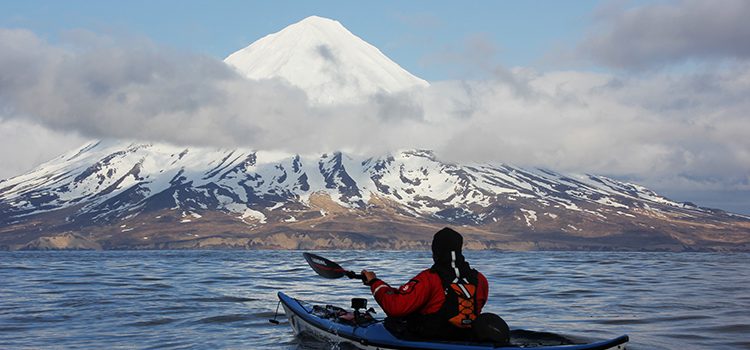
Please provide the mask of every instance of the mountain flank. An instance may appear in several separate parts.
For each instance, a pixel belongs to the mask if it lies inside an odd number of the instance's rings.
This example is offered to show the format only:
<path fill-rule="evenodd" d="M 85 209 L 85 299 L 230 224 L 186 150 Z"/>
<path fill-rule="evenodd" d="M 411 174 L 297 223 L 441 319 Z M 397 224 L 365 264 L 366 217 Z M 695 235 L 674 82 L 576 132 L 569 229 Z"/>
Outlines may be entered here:
<path fill-rule="evenodd" d="M 748 251 L 750 219 L 743 216 L 671 201 L 643 187 L 593 175 L 566 175 L 543 169 L 525 169 L 503 164 L 456 164 L 443 162 L 427 150 L 409 150 L 376 158 L 359 158 L 341 153 L 324 154 L 316 157 L 238 149 L 181 148 L 164 144 L 130 144 L 119 141 L 97 141 L 46 163 L 31 173 L 0 182 L 0 249 L 181 249 L 224 248 L 251 249 L 428 249 L 432 233 L 444 226 L 452 226 L 466 235 L 469 249 L 536 250 L 657 250 Z"/>

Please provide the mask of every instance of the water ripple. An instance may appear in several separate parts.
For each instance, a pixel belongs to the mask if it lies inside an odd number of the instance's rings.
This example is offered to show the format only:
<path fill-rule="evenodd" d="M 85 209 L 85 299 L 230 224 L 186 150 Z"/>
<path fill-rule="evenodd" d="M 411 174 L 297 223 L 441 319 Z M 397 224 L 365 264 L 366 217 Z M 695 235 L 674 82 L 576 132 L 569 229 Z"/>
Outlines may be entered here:
<path fill-rule="evenodd" d="M 377 306 L 361 283 L 344 279 L 328 280 L 317 278 L 297 251 L 111 251 L 103 252 L 0 252 L 0 349 L 115 348 L 188 349 L 198 348 L 332 349 L 330 344 L 295 338 L 282 312 L 277 318 L 283 324 L 275 326 L 266 321 L 274 317 L 277 304 L 276 293 L 281 290 L 304 299 L 332 304 L 348 305 L 350 297 L 369 297 L 369 305 Z M 490 280 L 490 298 L 486 308 L 503 316 L 512 328 L 550 331 L 582 341 L 592 341 L 628 333 L 631 337 L 631 349 L 750 349 L 750 333 L 749 254 L 593 252 L 466 252 L 467 259 Z M 366 268 L 377 271 L 379 277 L 396 286 L 432 264 L 429 252 L 326 251 L 320 253 L 355 271 Z"/>

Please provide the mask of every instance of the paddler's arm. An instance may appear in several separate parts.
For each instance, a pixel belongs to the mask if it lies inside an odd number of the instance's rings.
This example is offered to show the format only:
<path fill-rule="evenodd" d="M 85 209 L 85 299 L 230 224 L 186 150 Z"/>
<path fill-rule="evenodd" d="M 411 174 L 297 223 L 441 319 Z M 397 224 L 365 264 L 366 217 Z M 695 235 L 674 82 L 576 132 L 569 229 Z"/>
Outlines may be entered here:
<path fill-rule="evenodd" d="M 373 295 L 376 301 L 387 315 L 391 317 L 404 317 L 418 310 L 425 304 L 429 297 L 430 291 L 428 287 L 425 283 L 419 283 L 420 274 L 398 289 L 392 287 L 383 281 L 377 278 L 374 272 L 363 270 L 362 273 L 366 278 L 365 284 L 370 286 Z"/>

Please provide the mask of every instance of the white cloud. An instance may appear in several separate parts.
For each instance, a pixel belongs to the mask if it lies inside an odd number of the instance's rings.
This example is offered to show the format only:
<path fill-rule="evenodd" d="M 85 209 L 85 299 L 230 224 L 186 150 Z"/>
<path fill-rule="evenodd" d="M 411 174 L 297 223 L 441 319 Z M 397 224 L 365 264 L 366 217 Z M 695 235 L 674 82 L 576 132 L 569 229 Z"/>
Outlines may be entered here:
<path fill-rule="evenodd" d="M 0 180 L 21 174 L 44 162 L 52 159 L 88 141 L 76 134 L 55 132 L 45 127 L 26 120 L 4 120 L 0 117 Z"/>
<path fill-rule="evenodd" d="M 486 80 L 434 82 L 429 88 L 404 92 L 396 95 L 375 95 L 366 103 L 334 106 L 309 106 L 304 92 L 277 80 L 253 81 L 240 77 L 220 61 L 207 57 L 166 49 L 145 41 L 122 42 L 77 36 L 86 43 L 59 47 L 45 42 L 26 30 L 0 30 L 0 111 L 7 121 L 0 122 L 0 133 L 21 127 L 41 136 L 54 135 L 53 148 L 83 137 L 101 138 L 112 137 L 211 146 L 240 146 L 305 153 L 338 150 L 375 154 L 403 148 L 433 148 L 443 157 L 458 161 L 504 162 L 566 171 L 587 172 L 638 179 L 644 183 L 665 183 L 663 179 L 689 179 L 683 183 L 720 183 L 722 189 L 747 188 L 750 169 L 750 71 L 748 65 L 736 64 L 703 73 L 667 73 L 627 76 L 575 71 L 539 72 L 529 69 L 509 69 L 495 65 L 487 65 L 491 78 Z M 5 153 L 1 162 L 23 168 L 22 157 Z M 4 148 L 14 148 L 25 143 L 17 138 L 3 138 Z M 50 154 L 42 142 L 37 156 Z"/>
<path fill-rule="evenodd" d="M 518 95 L 514 86 L 500 82 L 472 83 L 471 98 L 463 97 L 464 105 L 471 105 L 468 119 L 455 125 L 457 130 L 449 143 L 442 145 L 443 150 L 457 160 L 476 156 L 481 160 L 499 159 L 516 164 L 547 166 L 556 169 L 648 178 L 684 175 L 689 177 L 730 179 L 739 183 L 746 182 L 750 167 L 748 155 L 750 148 L 750 133 L 750 102 L 744 96 L 750 96 L 750 74 L 746 66 L 737 66 L 727 70 L 706 74 L 664 74 L 626 78 L 609 75 L 579 72 L 556 72 L 534 75 L 521 71 L 513 72 L 519 77 L 514 81 L 525 81 L 529 94 Z M 426 116 L 434 112 L 426 109 Z"/>

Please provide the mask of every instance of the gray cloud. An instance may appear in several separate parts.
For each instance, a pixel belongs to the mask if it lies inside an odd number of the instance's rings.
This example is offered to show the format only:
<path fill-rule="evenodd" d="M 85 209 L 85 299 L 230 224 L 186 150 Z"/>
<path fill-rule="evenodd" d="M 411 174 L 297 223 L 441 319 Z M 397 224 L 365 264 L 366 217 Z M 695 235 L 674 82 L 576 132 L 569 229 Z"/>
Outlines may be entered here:
<path fill-rule="evenodd" d="M 210 58 L 162 49 L 147 42 L 130 43 L 126 46 L 100 46 L 75 50 L 65 50 L 46 44 L 29 32 L 18 30 L 0 30 L 0 93 L 2 106 L 10 117 L 26 117 L 55 129 L 76 131 L 91 137 L 125 137 L 162 140 L 185 143 L 235 143 L 248 137 L 254 137 L 263 130 L 254 121 L 298 113 L 306 102 L 304 94 L 279 82 L 271 81 L 258 82 L 242 79 L 221 62 Z M 221 125 L 233 121 L 231 130 Z"/>
<path fill-rule="evenodd" d="M 397 120 L 402 121 L 407 119 L 417 121 L 422 121 L 424 117 L 422 107 L 420 103 L 421 98 L 416 96 L 409 92 L 401 92 L 390 94 L 381 92 L 375 94 L 370 97 L 371 102 L 376 110 L 377 115 L 381 120 L 386 121 Z"/>
<path fill-rule="evenodd" d="M 579 47 L 580 52 L 600 63 L 617 68 L 636 69 L 652 68 L 671 63 L 678 63 L 693 59 L 699 60 L 733 58 L 745 60 L 750 57 L 750 2 L 743 0 L 702 1 L 696 0 L 679 0 L 681 1 L 642 5 L 627 9 L 612 6 L 602 9 L 596 17 L 598 23 Z"/>
<path fill-rule="evenodd" d="M 440 153 L 457 161 L 473 160 L 483 162 L 499 161 L 528 166 L 543 166 L 560 170 L 604 174 L 619 178 L 630 178 L 677 194 L 701 187 L 748 190 L 750 169 L 750 138 L 742 135 L 750 135 L 750 102 L 744 96 L 750 96 L 750 72 L 747 65 L 737 65 L 722 71 L 690 74 L 659 74 L 646 77 L 618 77 L 606 74 L 571 72 L 532 73 L 528 71 L 509 71 L 519 80 L 525 81 L 532 94 L 528 96 L 519 95 L 514 85 L 505 80 L 465 83 L 444 83 L 435 87 L 446 89 L 432 98 L 451 96 L 452 102 L 425 103 L 428 120 L 453 108 L 463 108 L 464 122 L 446 120 L 444 125 L 450 125 L 454 132 L 444 132 L 445 142 L 436 145 Z"/>
<path fill-rule="evenodd" d="M 304 92 L 280 80 L 249 80 L 242 77 L 220 60 L 161 47 L 147 40 L 115 40 L 86 32 L 76 32 L 68 35 L 69 41 L 59 46 L 49 44 L 29 31 L 0 29 L 0 117 L 15 120 L 27 120 L 61 132 L 75 132 L 83 137 L 102 138 L 123 138 L 209 146 L 238 146 L 309 151 L 329 151 L 334 148 L 370 149 L 369 144 L 380 136 L 369 131 L 398 127 L 402 120 L 418 121 L 422 119 L 421 104 L 407 93 L 394 95 L 382 94 L 360 103 L 333 107 L 310 105 Z M 321 143 L 319 134 L 326 134 L 328 142 Z M 333 57 L 330 48 L 321 52 Z M 359 129 L 368 131 L 359 135 Z"/>
<path fill-rule="evenodd" d="M 316 52 L 323 58 L 327 61 L 332 64 L 337 64 L 338 60 L 331 49 L 328 45 L 318 45 L 316 48 Z"/>

